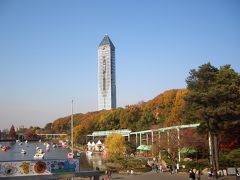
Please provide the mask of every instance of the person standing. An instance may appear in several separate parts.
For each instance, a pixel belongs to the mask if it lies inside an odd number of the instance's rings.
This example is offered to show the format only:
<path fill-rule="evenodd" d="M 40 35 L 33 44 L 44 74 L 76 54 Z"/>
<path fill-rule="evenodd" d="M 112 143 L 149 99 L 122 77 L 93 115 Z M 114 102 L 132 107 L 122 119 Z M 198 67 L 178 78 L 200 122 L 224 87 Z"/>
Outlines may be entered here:
<path fill-rule="evenodd" d="M 163 168 L 161 163 L 159 166 L 159 169 L 160 173 L 163 173 Z"/>
<path fill-rule="evenodd" d="M 177 162 L 176 169 L 176 173 L 178 173 L 180 168 L 178 163 Z"/>

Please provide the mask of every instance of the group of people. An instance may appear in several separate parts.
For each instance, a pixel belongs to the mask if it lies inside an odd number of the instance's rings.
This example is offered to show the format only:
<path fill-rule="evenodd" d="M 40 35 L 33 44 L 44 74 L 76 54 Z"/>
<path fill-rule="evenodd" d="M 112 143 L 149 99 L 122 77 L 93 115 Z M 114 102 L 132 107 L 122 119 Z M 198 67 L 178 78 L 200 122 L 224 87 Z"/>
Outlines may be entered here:
<path fill-rule="evenodd" d="M 112 178 L 112 172 L 110 170 L 106 170 L 105 172 L 105 176 L 101 179 L 104 180 L 111 180 Z"/>
<path fill-rule="evenodd" d="M 208 178 L 214 178 L 215 176 L 213 169 L 210 169 L 208 173 Z"/>
<path fill-rule="evenodd" d="M 169 172 L 170 174 L 177 173 L 178 173 L 179 168 L 179 164 L 178 164 L 175 166 L 170 165 L 166 166 L 164 166 L 161 162 L 157 162 L 156 160 L 151 161 L 149 159 L 147 163 L 148 165 L 149 166 L 150 166 L 152 170 L 152 172 L 159 173 L 157 172 L 163 173 L 165 170 L 165 172 Z"/>
<path fill-rule="evenodd" d="M 101 179 L 104 180 L 111 180 L 112 178 L 112 174 L 111 170 L 106 170 L 105 172 L 105 176 Z M 100 168 L 98 167 L 96 167 L 96 171 L 100 171 Z M 91 178 L 90 177 L 90 179 L 91 179 Z"/>
<path fill-rule="evenodd" d="M 156 173 L 161 172 L 159 173 L 163 173 L 163 165 L 161 164 L 159 164 L 155 162 L 154 161 L 151 165 L 152 171 Z"/>
<path fill-rule="evenodd" d="M 201 173 L 198 169 L 195 173 L 193 172 L 195 171 L 191 170 L 189 172 L 189 180 L 195 180 L 197 177 L 197 180 L 200 180 L 201 178 Z"/>

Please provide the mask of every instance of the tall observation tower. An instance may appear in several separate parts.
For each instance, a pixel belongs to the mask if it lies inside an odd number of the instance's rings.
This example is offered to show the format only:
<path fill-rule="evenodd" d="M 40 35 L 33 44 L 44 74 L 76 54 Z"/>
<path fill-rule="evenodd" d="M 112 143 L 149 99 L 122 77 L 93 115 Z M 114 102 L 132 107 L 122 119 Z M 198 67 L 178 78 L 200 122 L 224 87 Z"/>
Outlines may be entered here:
<path fill-rule="evenodd" d="M 98 110 L 102 110 L 104 109 L 108 110 L 114 108 L 116 108 L 116 87 L 115 66 L 115 48 L 113 44 L 108 35 L 105 35 L 98 47 Z"/>

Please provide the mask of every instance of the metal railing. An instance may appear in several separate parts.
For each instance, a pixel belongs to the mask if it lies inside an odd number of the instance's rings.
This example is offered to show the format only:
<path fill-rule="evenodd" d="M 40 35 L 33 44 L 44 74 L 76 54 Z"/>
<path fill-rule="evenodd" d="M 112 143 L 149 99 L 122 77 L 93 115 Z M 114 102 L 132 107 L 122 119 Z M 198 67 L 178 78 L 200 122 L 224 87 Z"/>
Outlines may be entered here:
<path fill-rule="evenodd" d="M 0 177 L 1 180 L 3 179 L 10 180 L 33 180 L 31 179 L 38 180 L 51 180 L 64 179 L 68 179 L 76 177 L 90 177 L 94 179 L 95 180 L 99 180 L 100 176 L 104 174 L 104 171 L 79 171 L 81 172 L 73 173 L 60 173 L 44 175 L 37 175 L 19 176 L 14 176 L 4 177 Z"/>

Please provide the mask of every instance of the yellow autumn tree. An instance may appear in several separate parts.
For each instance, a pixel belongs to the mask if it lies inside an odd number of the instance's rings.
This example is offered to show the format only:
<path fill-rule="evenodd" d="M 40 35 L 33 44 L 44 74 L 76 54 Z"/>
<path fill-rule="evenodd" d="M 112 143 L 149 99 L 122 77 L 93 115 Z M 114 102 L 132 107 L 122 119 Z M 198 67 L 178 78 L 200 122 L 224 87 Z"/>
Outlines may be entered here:
<path fill-rule="evenodd" d="M 185 105 L 186 103 L 184 99 L 183 100 L 183 96 L 187 94 L 188 90 L 186 89 L 181 89 L 177 91 L 174 99 L 174 103 L 171 110 L 171 114 L 170 112 L 168 119 L 167 117 L 165 123 L 167 126 L 171 126 L 178 125 L 182 124 L 184 120 L 183 119 Z"/>
<path fill-rule="evenodd" d="M 123 158 L 125 153 L 126 153 L 126 145 L 124 137 L 120 134 L 110 134 L 105 140 L 105 146 L 107 149 L 107 156 L 108 160 L 112 161 L 118 159 Z"/>

